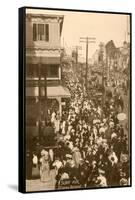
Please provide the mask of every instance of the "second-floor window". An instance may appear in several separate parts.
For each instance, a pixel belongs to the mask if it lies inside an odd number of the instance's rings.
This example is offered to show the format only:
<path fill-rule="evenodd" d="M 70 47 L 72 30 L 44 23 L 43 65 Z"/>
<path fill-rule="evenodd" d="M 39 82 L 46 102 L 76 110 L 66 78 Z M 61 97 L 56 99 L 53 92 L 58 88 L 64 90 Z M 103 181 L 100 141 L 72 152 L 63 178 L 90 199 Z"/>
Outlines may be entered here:
<path fill-rule="evenodd" d="M 49 24 L 40 24 L 34 23 L 33 26 L 33 41 L 49 41 Z"/>
<path fill-rule="evenodd" d="M 43 77 L 44 79 L 45 70 L 46 68 L 46 72 L 47 78 L 59 78 L 59 65 L 52 64 L 48 65 L 42 65 L 40 69 L 40 73 L 39 70 L 39 68 L 37 64 L 28 64 L 26 70 L 26 77 L 29 78 L 39 78 L 39 72 L 42 79 Z"/>
<path fill-rule="evenodd" d="M 59 65 L 52 65 L 54 64 L 50 65 L 52 64 L 45 66 L 43 65 L 41 68 L 41 77 L 44 77 L 44 72 L 46 66 L 47 72 L 46 70 L 47 74 L 47 78 L 59 78 Z"/>

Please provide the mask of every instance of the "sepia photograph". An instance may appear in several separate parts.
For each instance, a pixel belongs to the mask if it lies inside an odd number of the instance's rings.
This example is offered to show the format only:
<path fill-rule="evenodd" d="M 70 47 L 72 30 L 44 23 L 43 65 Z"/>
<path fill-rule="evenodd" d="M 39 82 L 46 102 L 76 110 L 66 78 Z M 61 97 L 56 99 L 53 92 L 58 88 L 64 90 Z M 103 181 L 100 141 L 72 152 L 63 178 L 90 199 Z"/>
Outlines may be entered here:
<path fill-rule="evenodd" d="M 68 190 L 105 188 L 116 187 L 127 187 L 131 186 L 131 85 L 131 13 L 105 12 L 70 10 L 39 8 L 26 8 L 25 9 L 23 34 L 25 39 L 24 46 L 24 76 L 24 107 L 23 111 L 24 119 L 24 140 L 23 157 L 25 161 L 23 162 L 24 172 L 25 192 L 57 191 Z"/>

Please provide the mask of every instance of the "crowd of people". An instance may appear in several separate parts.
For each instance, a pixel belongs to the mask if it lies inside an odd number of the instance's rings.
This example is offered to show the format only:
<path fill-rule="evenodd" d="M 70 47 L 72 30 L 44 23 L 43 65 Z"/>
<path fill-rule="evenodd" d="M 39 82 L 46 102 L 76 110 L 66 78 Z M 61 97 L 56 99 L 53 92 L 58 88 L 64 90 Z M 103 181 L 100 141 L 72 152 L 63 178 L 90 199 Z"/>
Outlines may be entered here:
<path fill-rule="evenodd" d="M 59 189 L 60 187 L 68 185 L 69 187 L 77 185 L 78 188 L 117 186 L 130 185 L 130 158 L 127 135 L 124 130 L 128 127 L 117 118 L 118 114 L 123 111 L 124 103 L 119 103 L 121 98 L 121 97 L 115 88 L 114 92 L 109 91 L 106 95 L 103 105 L 102 98 L 87 97 L 83 92 L 82 86 L 79 82 L 73 83 L 70 79 L 67 84 L 71 94 L 70 104 L 63 110 L 61 118 L 58 112 L 54 111 L 51 115 L 50 123 L 54 130 L 56 144 L 56 148 L 47 149 L 43 148 L 39 153 L 35 152 L 33 154 L 33 164 L 39 168 L 40 176 L 41 181 L 48 181 L 50 177 L 50 173 L 51 169 L 55 169 L 55 189 Z"/>

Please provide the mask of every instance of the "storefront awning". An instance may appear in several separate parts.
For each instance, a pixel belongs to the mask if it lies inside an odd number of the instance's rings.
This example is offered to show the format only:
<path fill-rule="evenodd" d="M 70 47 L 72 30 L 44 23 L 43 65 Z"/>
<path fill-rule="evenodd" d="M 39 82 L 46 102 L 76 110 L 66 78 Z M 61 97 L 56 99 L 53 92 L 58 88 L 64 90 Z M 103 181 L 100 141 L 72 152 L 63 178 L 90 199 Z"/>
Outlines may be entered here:
<path fill-rule="evenodd" d="M 53 87 L 47 87 L 47 96 L 50 97 L 58 97 L 56 96 L 63 97 L 63 98 L 70 97 L 71 96 L 69 91 L 66 87 L 60 86 L 55 86 Z"/>
<path fill-rule="evenodd" d="M 50 98 L 54 98 L 58 97 L 65 98 L 69 98 L 71 96 L 69 91 L 66 87 L 60 86 L 54 86 L 50 87 L 47 87 L 47 97 Z M 39 87 L 26 87 L 26 97 L 35 97 L 39 96 Z M 41 87 L 41 96 L 44 96 L 44 87 Z"/>

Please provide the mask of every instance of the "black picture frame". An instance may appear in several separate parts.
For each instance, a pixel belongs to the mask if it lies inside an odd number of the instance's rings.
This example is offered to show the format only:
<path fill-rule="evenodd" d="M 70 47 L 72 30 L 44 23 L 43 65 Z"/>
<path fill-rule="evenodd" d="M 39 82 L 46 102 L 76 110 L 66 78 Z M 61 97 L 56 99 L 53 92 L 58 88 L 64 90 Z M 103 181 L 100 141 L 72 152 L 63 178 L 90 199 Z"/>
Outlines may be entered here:
<path fill-rule="evenodd" d="M 19 155 L 19 170 L 18 179 L 19 177 L 18 184 L 18 188 L 19 192 L 24 193 L 48 192 L 65 191 L 78 190 L 99 189 L 119 188 L 130 187 L 132 186 L 132 13 L 122 12 L 101 11 L 83 10 L 66 9 L 54 8 L 31 7 L 30 7 L 23 7 L 19 8 L 19 50 L 18 48 L 19 54 L 19 80 L 18 84 L 19 84 L 18 90 L 19 108 L 19 131 L 18 129 L 19 137 L 18 143 Z M 27 191 L 26 186 L 26 139 L 27 141 L 26 134 L 26 83 L 26 33 L 26 10 L 29 9 L 36 9 L 56 11 L 64 11 L 73 12 L 71 11 L 78 13 L 78 12 L 89 13 L 94 13 L 115 14 L 128 15 L 130 19 L 130 94 L 129 96 L 130 100 L 129 102 L 130 106 L 129 111 L 130 109 L 130 116 L 129 114 L 130 120 L 130 126 L 129 130 L 130 134 L 130 154 L 129 152 L 130 158 L 130 184 L 125 186 L 115 186 L 99 187 L 83 188 L 63 189 L 51 190 L 31 191 Z"/>

